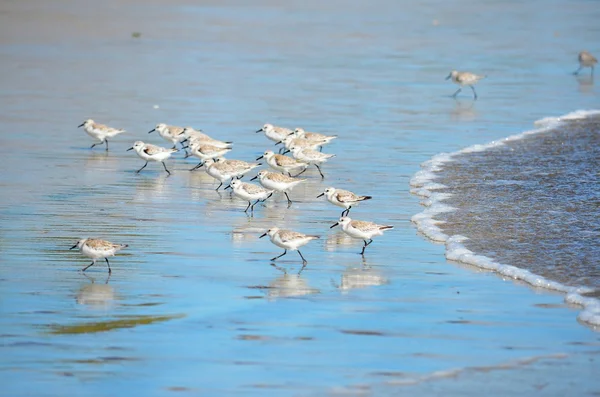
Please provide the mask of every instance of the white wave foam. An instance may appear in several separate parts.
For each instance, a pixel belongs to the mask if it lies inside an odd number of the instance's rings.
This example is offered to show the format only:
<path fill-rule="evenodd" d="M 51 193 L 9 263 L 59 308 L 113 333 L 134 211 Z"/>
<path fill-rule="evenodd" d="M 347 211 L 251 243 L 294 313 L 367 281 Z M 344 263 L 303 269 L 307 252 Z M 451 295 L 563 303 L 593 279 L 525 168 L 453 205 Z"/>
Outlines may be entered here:
<path fill-rule="evenodd" d="M 473 145 L 453 153 L 442 153 L 434 156 L 429 160 L 421 164 L 421 170 L 416 173 L 410 181 L 411 193 L 428 199 L 422 202 L 426 209 L 412 217 L 411 221 L 416 224 L 420 232 L 432 240 L 438 242 L 444 242 L 446 246 L 446 258 L 496 272 L 506 277 L 523 281 L 533 286 L 564 292 L 566 302 L 582 306 L 584 310 L 577 316 L 580 321 L 596 326 L 600 326 L 600 299 L 581 296 L 594 290 L 587 287 L 570 287 L 535 274 L 527 270 L 506 264 L 501 264 L 488 257 L 476 254 L 466 248 L 462 243 L 469 238 L 460 235 L 448 236 L 440 227 L 444 222 L 433 218 L 438 214 L 455 210 L 454 208 L 441 203 L 452 195 L 450 193 L 432 192 L 446 187 L 434 181 L 437 177 L 436 172 L 441 171 L 448 162 L 454 161 L 453 157 L 461 154 L 485 151 L 491 148 L 501 146 L 508 142 L 522 139 L 530 135 L 547 132 L 556 128 L 566 121 L 581 119 L 600 114 L 599 110 L 578 110 L 560 117 L 547 117 L 533 122 L 537 129 L 527 131 L 485 144 Z"/>

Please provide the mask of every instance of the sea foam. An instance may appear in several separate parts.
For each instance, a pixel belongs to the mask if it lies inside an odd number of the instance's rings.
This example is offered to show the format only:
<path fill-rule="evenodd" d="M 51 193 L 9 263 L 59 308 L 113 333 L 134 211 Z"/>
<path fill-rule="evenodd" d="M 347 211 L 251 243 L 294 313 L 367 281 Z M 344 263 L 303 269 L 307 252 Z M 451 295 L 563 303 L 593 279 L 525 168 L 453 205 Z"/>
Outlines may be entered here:
<path fill-rule="evenodd" d="M 527 131 L 485 144 L 476 144 L 452 153 L 441 153 L 422 163 L 421 168 L 410 180 L 411 193 L 424 198 L 422 202 L 426 209 L 410 218 L 417 226 L 420 232 L 433 241 L 445 243 L 447 259 L 463 263 L 496 272 L 505 277 L 523 281 L 533 286 L 562 292 L 566 294 L 565 299 L 567 303 L 583 306 L 582 312 L 577 316 L 580 321 L 596 326 L 600 326 L 600 300 L 581 295 L 595 291 L 591 288 L 585 287 L 571 287 L 535 274 L 527 270 L 507 264 L 497 263 L 491 258 L 482 255 L 478 255 L 465 247 L 463 243 L 468 237 L 460 235 L 448 236 L 440 226 L 445 222 L 434 219 L 437 214 L 456 210 L 442 202 L 452 196 L 450 193 L 436 191 L 447 187 L 435 181 L 438 172 L 442 170 L 447 163 L 454 161 L 453 157 L 464 154 L 484 151 L 492 148 L 501 146 L 508 142 L 522 139 L 533 134 L 538 134 L 550 131 L 562 125 L 567 121 L 582 119 L 600 114 L 598 110 L 578 110 L 560 117 L 547 117 L 534 122 L 536 129 Z"/>

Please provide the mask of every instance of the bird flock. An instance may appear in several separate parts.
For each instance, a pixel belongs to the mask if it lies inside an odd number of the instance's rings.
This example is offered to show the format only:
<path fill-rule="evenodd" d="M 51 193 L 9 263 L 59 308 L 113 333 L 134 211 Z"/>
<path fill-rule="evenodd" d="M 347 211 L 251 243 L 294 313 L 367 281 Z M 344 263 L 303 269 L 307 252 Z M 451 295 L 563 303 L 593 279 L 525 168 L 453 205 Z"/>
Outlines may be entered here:
<path fill-rule="evenodd" d="M 163 139 L 172 144 L 172 148 L 166 148 L 137 140 L 127 151 L 133 150 L 146 163 L 135 172 L 140 173 L 151 162 L 161 162 L 167 175 L 172 175 L 165 163 L 174 153 L 184 149 L 186 158 L 192 156 L 199 159 L 199 163 L 189 170 L 193 171 L 203 167 L 208 175 L 220 182 L 216 191 L 229 181 L 225 189 L 231 189 L 234 195 L 248 202 L 245 212 L 253 212 L 256 205 L 272 197 L 275 192 L 285 195 L 289 207 L 292 203 L 289 193 L 298 185 L 308 180 L 298 178 L 311 166 L 315 166 L 323 180 L 324 178 L 321 166 L 336 155 L 321 152 L 322 148 L 338 137 L 307 131 L 301 128 L 291 129 L 270 124 L 263 125 L 256 133 L 263 133 L 270 140 L 281 146 L 278 153 L 267 149 L 256 161 L 263 159 L 273 171 L 261 170 L 248 182 L 241 181 L 241 177 L 263 164 L 241 160 L 227 159 L 223 156 L 232 150 L 232 142 L 219 140 L 191 127 L 180 127 L 160 123 L 147 133 L 157 132 Z M 373 241 L 374 237 L 382 234 L 394 226 L 352 219 L 348 216 L 351 208 L 373 197 L 358 195 L 350 191 L 329 187 L 317 197 L 325 196 L 329 202 L 344 209 L 338 221 L 331 228 L 338 226 L 350 237 L 363 240 L 364 244 L 360 253 L 364 257 L 365 250 Z M 270 260 L 274 261 L 287 254 L 288 250 L 297 251 L 302 260 L 301 272 L 308 263 L 299 249 L 320 236 L 272 227 L 259 237 L 268 237 L 273 244 L 284 249 L 283 253 Z M 78 241 L 71 249 L 78 248 L 82 254 L 92 259 L 92 263 L 81 270 L 84 271 L 95 264 L 98 259 L 105 259 L 110 274 L 111 270 L 108 257 L 113 256 L 120 250 L 129 246 L 98 239 L 85 238 Z M 90 148 L 104 144 L 108 152 L 108 140 L 126 131 L 100 124 L 88 119 L 79 126 L 96 141 Z M 461 87 L 452 95 L 454 99 L 466 85 L 472 89 L 474 101 L 478 98 L 474 85 L 487 76 L 453 70 L 445 77 Z M 583 68 L 590 67 L 592 77 L 598 60 L 587 51 L 581 51 L 578 55 L 579 68 L 573 74 L 578 75 Z M 250 182 L 258 179 L 259 185 Z"/>
<path fill-rule="evenodd" d="M 223 156 L 232 150 L 233 143 L 216 139 L 195 128 L 174 126 L 160 123 L 156 125 L 149 133 L 157 132 L 161 137 L 174 146 L 167 148 L 137 140 L 127 151 L 134 151 L 146 163 L 135 172 L 140 173 L 151 161 L 161 163 L 166 173 L 172 175 L 165 162 L 175 153 L 183 149 L 186 157 L 195 156 L 200 162 L 189 171 L 204 168 L 205 172 L 219 182 L 216 191 L 226 184 L 225 190 L 230 189 L 234 195 L 248 203 L 244 212 L 253 214 L 256 205 L 265 201 L 277 193 L 283 194 L 287 200 L 288 209 L 293 202 L 290 197 L 290 193 L 297 185 L 307 182 L 306 178 L 299 178 L 310 166 L 314 166 L 319 172 L 321 179 L 325 178 L 321 166 L 336 155 L 321 152 L 322 148 L 338 137 L 307 131 L 300 128 L 292 129 L 266 124 L 256 131 L 281 146 L 278 153 L 267 149 L 256 161 L 263 159 L 272 170 L 261 169 L 248 183 L 240 179 L 263 164 L 234 159 L 227 159 Z M 354 205 L 373 197 L 358 195 L 347 190 L 330 187 L 316 198 L 324 196 L 330 203 L 343 208 L 340 220 L 330 227 L 340 226 L 344 232 L 353 238 L 363 240 L 364 244 L 360 253 L 364 256 L 365 248 L 372 243 L 374 237 L 393 227 L 372 222 L 351 219 L 347 216 Z M 273 244 L 284 249 L 283 253 L 271 259 L 272 262 L 285 255 L 289 251 L 297 251 L 302 261 L 301 272 L 308 263 L 299 249 L 319 236 L 306 234 L 295 231 L 272 227 L 259 237 L 268 236 Z M 106 261 L 109 273 L 112 272 L 108 258 L 127 246 L 103 240 L 86 238 L 79 240 L 71 249 L 78 248 L 82 254 L 92 259 L 92 263 L 82 269 L 84 271 L 95 264 L 97 260 L 102 258 Z M 108 140 L 126 131 L 106 126 L 89 119 L 80 125 L 86 133 L 97 141 L 90 148 L 103 144 L 108 152 Z M 258 184 L 251 181 L 258 180 Z"/>

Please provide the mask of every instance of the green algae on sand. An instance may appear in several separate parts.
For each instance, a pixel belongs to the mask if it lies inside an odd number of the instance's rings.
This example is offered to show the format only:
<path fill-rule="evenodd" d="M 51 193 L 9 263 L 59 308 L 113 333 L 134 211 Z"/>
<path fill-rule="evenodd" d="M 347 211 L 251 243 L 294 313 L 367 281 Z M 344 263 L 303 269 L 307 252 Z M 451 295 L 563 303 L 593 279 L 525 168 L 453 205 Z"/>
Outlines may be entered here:
<path fill-rule="evenodd" d="M 186 315 L 180 314 L 175 315 L 151 316 L 131 316 L 117 320 L 94 322 L 84 323 L 69 325 L 50 325 L 49 334 L 59 335 L 66 334 L 80 334 L 89 333 L 104 332 L 122 328 L 132 328 L 141 325 L 147 325 L 155 323 L 162 322 L 184 317 Z"/>

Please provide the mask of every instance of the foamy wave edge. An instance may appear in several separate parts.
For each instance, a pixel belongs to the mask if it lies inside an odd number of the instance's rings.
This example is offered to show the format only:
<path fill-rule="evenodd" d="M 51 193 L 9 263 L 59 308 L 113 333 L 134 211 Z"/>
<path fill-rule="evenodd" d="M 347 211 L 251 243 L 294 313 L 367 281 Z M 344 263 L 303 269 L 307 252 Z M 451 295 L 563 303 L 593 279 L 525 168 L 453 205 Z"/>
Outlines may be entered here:
<path fill-rule="evenodd" d="M 445 255 L 447 259 L 460 262 L 496 272 L 504 276 L 523 281 L 535 287 L 539 287 L 566 293 L 565 302 L 582 306 L 583 308 L 577 319 L 594 326 L 600 326 L 600 300 L 583 296 L 581 294 L 593 292 L 593 289 L 586 287 L 570 287 L 535 274 L 526 270 L 510 265 L 497 263 L 493 259 L 474 253 L 461 244 L 469 238 L 461 235 L 447 236 L 439 226 L 444 222 L 434 219 L 437 214 L 454 211 L 454 208 L 443 203 L 452 194 L 435 191 L 447 187 L 435 181 L 437 172 L 442 170 L 445 164 L 454 161 L 453 157 L 461 154 L 484 151 L 492 148 L 501 146 L 508 142 L 522 139 L 530 135 L 547 132 L 563 125 L 566 121 L 582 119 L 600 114 L 600 110 L 578 110 L 559 117 L 547 117 L 534 122 L 535 129 L 527 131 L 485 144 L 473 145 L 453 153 L 441 153 L 434 156 L 429 160 L 421 164 L 421 169 L 410 179 L 411 193 L 424 198 L 423 204 L 427 209 L 411 217 L 411 221 L 416 224 L 420 232 L 433 241 L 445 243 L 446 249 Z"/>

